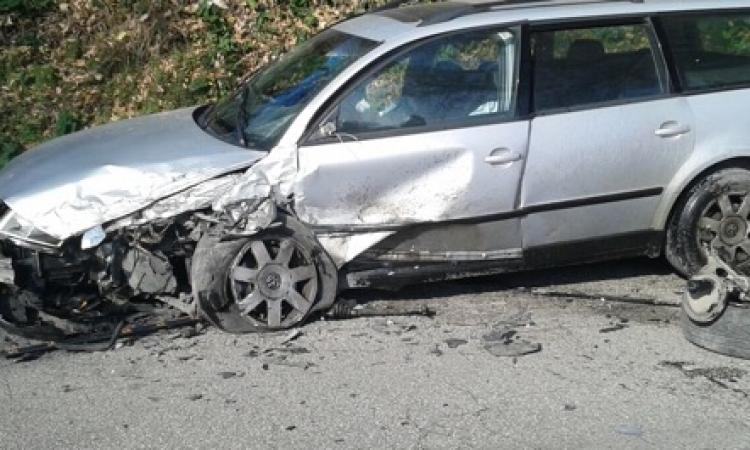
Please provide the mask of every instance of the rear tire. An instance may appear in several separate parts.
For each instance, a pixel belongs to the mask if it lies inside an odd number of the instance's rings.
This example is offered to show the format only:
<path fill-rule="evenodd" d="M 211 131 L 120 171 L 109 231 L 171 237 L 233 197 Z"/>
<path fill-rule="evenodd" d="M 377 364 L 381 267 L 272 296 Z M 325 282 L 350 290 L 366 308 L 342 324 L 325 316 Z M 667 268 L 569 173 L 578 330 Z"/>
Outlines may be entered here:
<path fill-rule="evenodd" d="M 706 246 L 712 246 L 720 258 L 740 273 L 750 274 L 750 213 L 750 171 L 740 168 L 731 168 L 718 171 L 708 175 L 694 185 L 676 208 L 667 227 L 665 249 L 665 256 L 672 266 L 683 276 L 690 277 L 696 274 L 706 263 Z"/>

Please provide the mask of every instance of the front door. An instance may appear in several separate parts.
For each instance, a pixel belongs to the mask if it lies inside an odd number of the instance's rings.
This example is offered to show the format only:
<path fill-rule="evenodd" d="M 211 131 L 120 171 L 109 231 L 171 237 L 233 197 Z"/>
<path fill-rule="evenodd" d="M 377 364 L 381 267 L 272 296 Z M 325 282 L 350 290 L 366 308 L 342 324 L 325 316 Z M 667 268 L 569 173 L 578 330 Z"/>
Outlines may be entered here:
<path fill-rule="evenodd" d="M 322 131 L 314 141 L 302 146 L 299 151 L 300 174 L 295 189 L 295 209 L 300 219 L 312 225 L 329 230 L 365 231 L 391 230 L 415 224 L 452 222 L 458 219 L 494 220 L 491 216 L 514 211 L 527 147 L 529 121 L 516 119 L 516 89 L 519 32 L 513 28 L 454 33 L 421 43 L 384 62 L 339 99 L 332 111 L 321 123 Z M 456 236 L 452 246 L 458 251 L 481 247 L 481 242 L 461 242 L 461 236 Z"/>

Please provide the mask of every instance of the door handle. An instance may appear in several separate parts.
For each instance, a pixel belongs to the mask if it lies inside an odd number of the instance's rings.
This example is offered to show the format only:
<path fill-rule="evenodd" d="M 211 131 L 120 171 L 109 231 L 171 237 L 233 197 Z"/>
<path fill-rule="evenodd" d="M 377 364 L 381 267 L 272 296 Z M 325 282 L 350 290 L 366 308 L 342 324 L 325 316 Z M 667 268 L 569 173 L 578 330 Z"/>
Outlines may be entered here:
<path fill-rule="evenodd" d="M 689 125 L 683 125 L 678 122 L 674 121 L 669 121 L 662 124 L 659 129 L 655 131 L 656 136 L 664 138 L 668 138 L 681 136 L 688 133 L 692 130 Z"/>
<path fill-rule="evenodd" d="M 522 160 L 523 156 L 518 152 L 512 151 L 506 148 L 499 148 L 492 151 L 484 160 L 487 164 L 494 165 L 500 165 L 511 164 L 518 161 Z"/>

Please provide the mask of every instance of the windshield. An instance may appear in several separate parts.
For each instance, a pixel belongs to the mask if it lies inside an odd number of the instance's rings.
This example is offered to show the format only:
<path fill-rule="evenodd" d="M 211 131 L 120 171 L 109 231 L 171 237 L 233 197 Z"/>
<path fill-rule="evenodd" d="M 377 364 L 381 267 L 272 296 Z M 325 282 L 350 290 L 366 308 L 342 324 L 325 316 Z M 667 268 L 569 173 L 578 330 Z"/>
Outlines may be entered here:
<path fill-rule="evenodd" d="M 355 61 L 373 49 L 379 43 L 330 29 L 319 34 L 261 70 L 244 83 L 237 91 L 208 110 L 202 120 L 202 125 L 216 136 L 226 141 L 255 149 L 268 150 L 277 144 L 283 134 L 303 108 L 334 78 Z"/>

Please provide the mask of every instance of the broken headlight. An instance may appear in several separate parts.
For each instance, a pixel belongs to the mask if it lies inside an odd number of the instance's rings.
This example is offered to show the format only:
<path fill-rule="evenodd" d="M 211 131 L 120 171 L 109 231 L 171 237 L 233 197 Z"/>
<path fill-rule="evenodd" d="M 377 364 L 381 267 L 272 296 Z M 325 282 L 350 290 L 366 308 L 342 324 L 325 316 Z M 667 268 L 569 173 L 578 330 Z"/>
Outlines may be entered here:
<path fill-rule="evenodd" d="M 58 239 L 45 233 L 11 210 L 7 210 L 5 214 L 0 220 L 0 237 L 5 237 L 21 244 L 31 244 L 31 246 L 37 246 L 45 248 L 56 248 L 60 246 L 62 242 Z"/>

